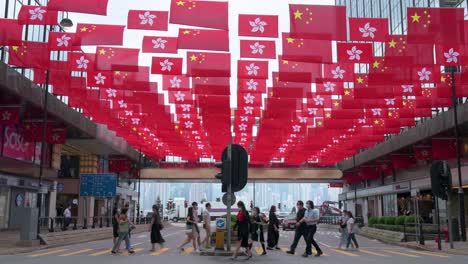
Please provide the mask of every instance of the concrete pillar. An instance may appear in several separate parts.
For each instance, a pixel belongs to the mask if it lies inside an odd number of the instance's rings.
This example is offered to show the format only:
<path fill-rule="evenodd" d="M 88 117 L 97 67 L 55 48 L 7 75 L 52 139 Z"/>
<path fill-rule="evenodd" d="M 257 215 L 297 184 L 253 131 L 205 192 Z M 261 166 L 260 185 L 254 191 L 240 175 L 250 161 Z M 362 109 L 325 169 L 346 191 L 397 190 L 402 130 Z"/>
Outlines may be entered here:
<path fill-rule="evenodd" d="M 49 198 L 49 202 L 48 206 L 49 210 L 47 213 L 48 216 L 54 218 L 52 217 L 56 217 L 56 212 L 57 192 L 56 188 L 57 184 L 57 182 L 55 181 L 52 183 L 54 187 L 52 189 L 55 191 L 51 192 L 50 193 Z"/>
<path fill-rule="evenodd" d="M 93 197 L 80 197 L 79 199 L 78 214 L 78 223 L 83 226 L 85 217 L 87 221 L 87 225 L 90 226 L 92 225 L 92 217 L 94 217 L 94 210 L 95 198 Z"/>

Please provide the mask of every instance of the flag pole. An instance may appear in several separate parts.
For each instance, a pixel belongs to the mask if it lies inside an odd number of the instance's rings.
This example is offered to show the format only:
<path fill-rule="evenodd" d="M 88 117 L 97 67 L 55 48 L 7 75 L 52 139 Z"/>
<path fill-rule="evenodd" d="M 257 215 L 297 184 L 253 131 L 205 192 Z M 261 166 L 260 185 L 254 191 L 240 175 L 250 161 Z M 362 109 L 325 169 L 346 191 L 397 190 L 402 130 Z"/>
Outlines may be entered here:
<path fill-rule="evenodd" d="M 42 200 L 43 196 L 42 189 L 42 184 L 43 170 L 45 161 L 46 151 L 46 137 L 48 117 L 48 93 L 49 79 L 50 75 L 49 72 L 49 68 L 46 71 L 46 77 L 44 93 L 43 102 L 43 111 L 42 128 L 41 151 L 39 170 L 39 180 L 38 205 L 38 218 L 37 233 L 40 234 L 40 225 L 42 206 Z"/>
<path fill-rule="evenodd" d="M 140 145 L 139 152 L 138 170 L 138 196 L 137 213 L 137 220 L 139 224 L 140 222 L 140 202 L 141 184 L 141 162 L 142 156 L 141 147 Z"/>
<path fill-rule="evenodd" d="M 457 107 L 458 103 L 456 93 L 455 72 L 459 70 L 457 66 L 452 66 L 450 67 L 445 67 L 450 69 L 451 77 L 452 95 L 454 126 L 454 130 L 456 141 L 457 164 L 458 176 L 458 181 L 459 211 L 460 222 L 461 234 L 461 241 L 466 241 L 466 227 L 465 223 L 464 194 L 463 186 L 462 182 L 461 163 L 461 156 L 460 137 L 460 133 L 459 128 Z M 451 221 L 451 219 L 448 220 Z"/>

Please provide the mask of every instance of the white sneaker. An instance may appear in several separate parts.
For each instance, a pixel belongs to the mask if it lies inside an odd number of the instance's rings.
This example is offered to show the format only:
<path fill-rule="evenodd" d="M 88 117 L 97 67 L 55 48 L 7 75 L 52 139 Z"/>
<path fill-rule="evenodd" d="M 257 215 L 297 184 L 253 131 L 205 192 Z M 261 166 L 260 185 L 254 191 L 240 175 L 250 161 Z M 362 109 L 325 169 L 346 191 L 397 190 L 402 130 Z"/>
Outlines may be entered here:
<path fill-rule="evenodd" d="M 195 252 L 197 253 L 201 253 L 201 250 L 200 249 L 196 249 Z"/>

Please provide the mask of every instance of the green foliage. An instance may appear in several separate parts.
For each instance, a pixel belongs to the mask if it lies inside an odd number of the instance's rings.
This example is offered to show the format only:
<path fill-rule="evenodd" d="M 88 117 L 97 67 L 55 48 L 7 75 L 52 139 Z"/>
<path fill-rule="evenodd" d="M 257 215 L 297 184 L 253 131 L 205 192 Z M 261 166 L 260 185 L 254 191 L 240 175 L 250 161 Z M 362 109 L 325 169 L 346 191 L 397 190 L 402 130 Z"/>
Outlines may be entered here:
<path fill-rule="evenodd" d="M 395 225 L 396 217 L 394 216 L 387 216 L 385 220 L 385 224 L 388 225 Z"/>
<path fill-rule="evenodd" d="M 384 225 L 386 221 L 387 217 L 385 216 L 381 217 L 380 217 L 378 221 L 378 224 Z"/>
<path fill-rule="evenodd" d="M 378 224 L 379 218 L 377 217 L 370 217 L 369 220 L 369 225 L 373 225 Z"/>
<path fill-rule="evenodd" d="M 404 215 L 400 216 L 399 216 L 396 218 L 395 225 L 404 225 L 404 224 L 406 220 L 406 216 Z"/>

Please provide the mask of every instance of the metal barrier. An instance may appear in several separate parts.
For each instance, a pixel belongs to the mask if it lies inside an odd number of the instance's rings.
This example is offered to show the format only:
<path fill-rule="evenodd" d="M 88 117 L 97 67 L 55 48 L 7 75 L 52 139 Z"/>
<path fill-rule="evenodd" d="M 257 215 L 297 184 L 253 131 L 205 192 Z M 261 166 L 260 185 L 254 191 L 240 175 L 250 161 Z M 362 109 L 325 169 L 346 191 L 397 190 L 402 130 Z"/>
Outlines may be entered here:
<path fill-rule="evenodd" d="M 41 232 L 57 232 L 70 230 L 85 229 L 91 228 L 91 229 L 112 227 L 112 218 L 107 216 L 97 217 L 88 217 L 80 219 L 76 217 L 69 218 L 59 217 L 42 217 L 38 220 Z M 140 225 L 147 224 L 151 223 L 151 218 L 145 218 L 137 219 L 132 218 L 130 221 L 136 225 Z"/>
<path fill-rule="evenodd" d="M 422 245 L 424 245 L 426 240 L 434 240 L 440 243 L 441 241 L 441 235 L 444 235 L 445 239 L 448 239 L 448 232 L 443 231 L 447 228 L 441 228 L 436 224 L 416 223 L 404 223 L 403 228 L 404 238 L 402 239 L 406 242 L 411 241 L 418 241 Z"/>

